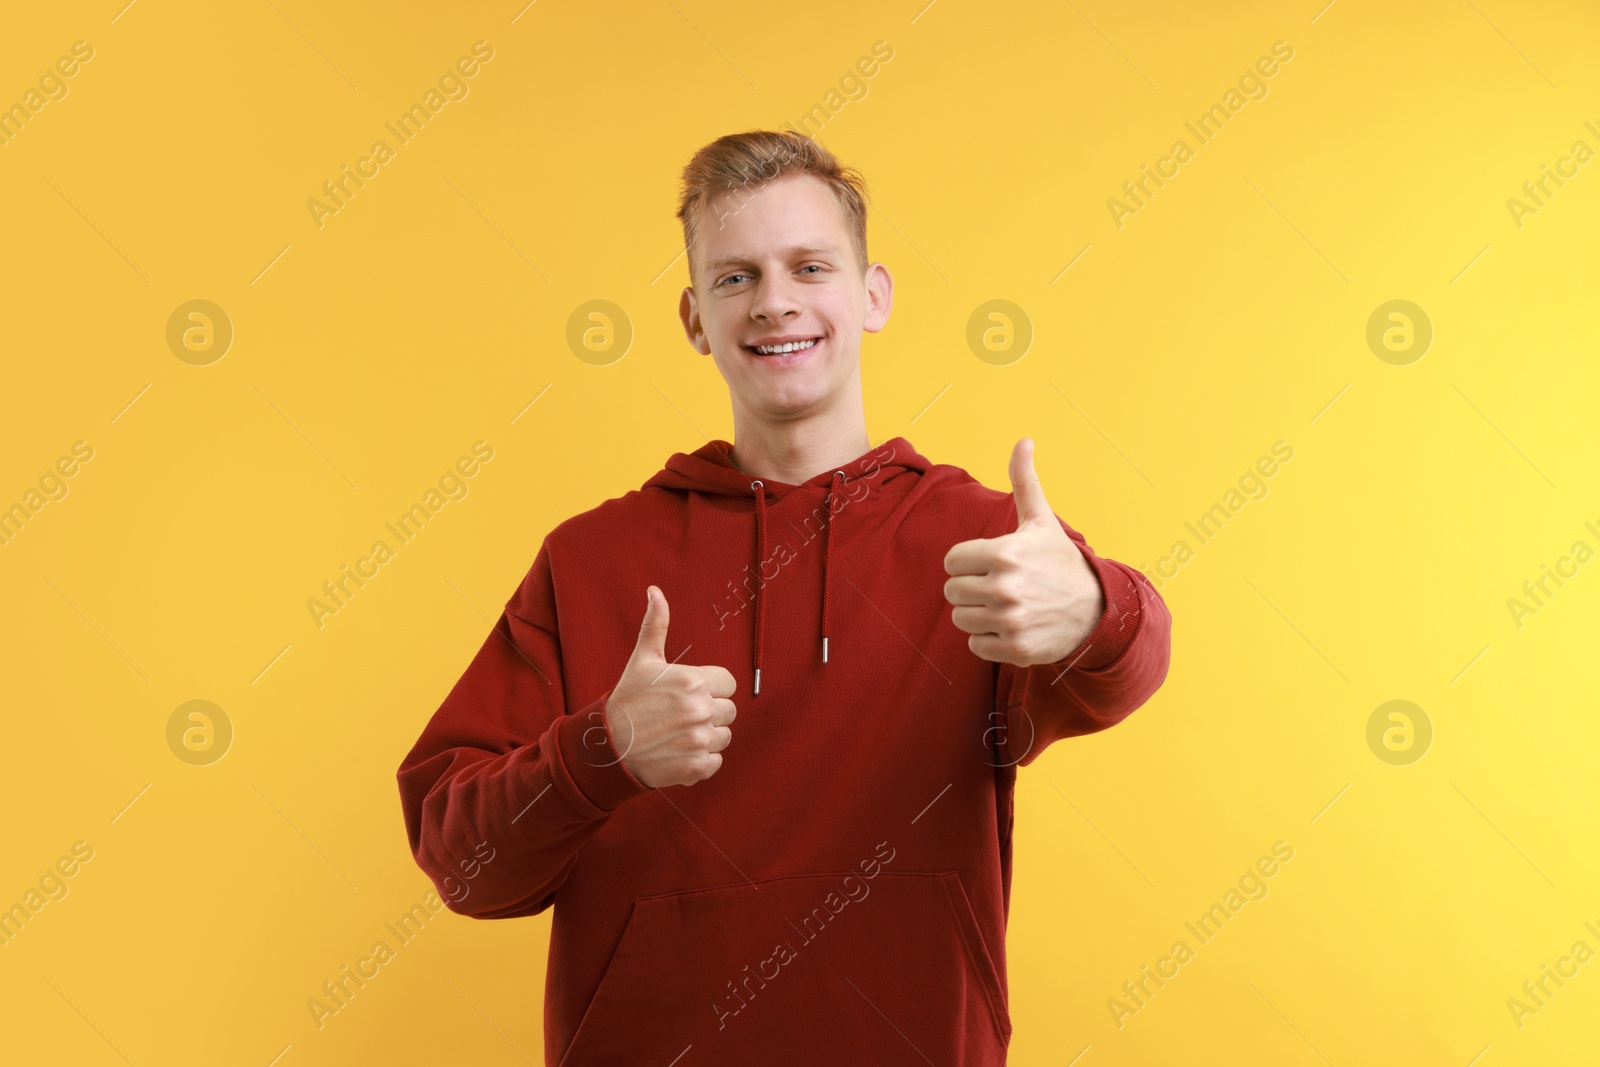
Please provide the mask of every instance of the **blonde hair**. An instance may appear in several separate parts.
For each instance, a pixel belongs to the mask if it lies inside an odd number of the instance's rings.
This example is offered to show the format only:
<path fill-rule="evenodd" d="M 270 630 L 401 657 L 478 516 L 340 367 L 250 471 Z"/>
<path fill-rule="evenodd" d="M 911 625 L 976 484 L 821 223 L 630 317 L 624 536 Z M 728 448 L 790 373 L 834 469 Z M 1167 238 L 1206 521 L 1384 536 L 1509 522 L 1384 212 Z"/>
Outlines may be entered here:
<path fill-rule="evenodd" d="M 683 169 L 680 207 L 676 215 L 681 221 L 692 274 L 701 211 L 717 193 L 756 186 L 795 174 L 809 174 L 824 182 L 834 194 L 863 274 L 867 264 L 866 237 L 867 190 L 863 176 L 856 169 L 842 165 L 829 150 L 799 132 L 755 130 L 721 137 L 699 149 Z"/>

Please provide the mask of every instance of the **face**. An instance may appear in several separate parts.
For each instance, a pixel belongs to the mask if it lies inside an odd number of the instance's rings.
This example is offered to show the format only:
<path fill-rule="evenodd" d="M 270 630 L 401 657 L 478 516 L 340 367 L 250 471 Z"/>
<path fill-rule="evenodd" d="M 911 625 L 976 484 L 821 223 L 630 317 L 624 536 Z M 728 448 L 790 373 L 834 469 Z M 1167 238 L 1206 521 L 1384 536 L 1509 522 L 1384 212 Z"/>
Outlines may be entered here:
<path fill-rule="evenodd" d="M 752 189 L 723 192 L 702 209 L 692 271 L 693 283 L 680 298 L 680 315 L 690 341 L 701 354 L 710 354 L 729 387 L 735 408 L 746 416 L 776 422 L 827 414 L 838 405 L 860 402 L 859 358 L 862 331 L 878 332 L 888 320 L 893 282 L 881 262 L 861 272 L 839 207 L 827 185 L 809 174 L 786 176 Z M 800 347 L 789 353 L 773 353 L 768 346 L 799 343 Z"/>

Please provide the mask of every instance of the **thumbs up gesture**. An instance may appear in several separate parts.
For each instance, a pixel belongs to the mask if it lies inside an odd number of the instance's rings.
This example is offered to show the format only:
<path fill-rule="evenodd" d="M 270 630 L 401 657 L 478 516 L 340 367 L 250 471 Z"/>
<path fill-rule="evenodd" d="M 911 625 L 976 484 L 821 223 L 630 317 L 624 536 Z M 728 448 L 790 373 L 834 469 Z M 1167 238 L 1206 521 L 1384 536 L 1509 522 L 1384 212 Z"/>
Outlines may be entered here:
<path fill-rule="evenodd" d="M 615 748 L 626 768 L 641 782 L 653 788 L 674 785 L 691 785 L 716 773 L 722 765 L 722 752 L 731 742 L 731 725 L 737 713 L 731 698 L 737 688 L 733 674 L 723 667 L 686 665 L 670 662 L 665 652 L 670 613 L 664 593 L 652 584 L 647 589 L 647 607 L 634 650 L 606 705 L 606 720 Z"/>
<path fill-rule="evenodd" d="M 1013 449 L 1009 471 L 1017 512 L 1017 530 L 999 537 L 974 539 L 956 544 L 945 556 L 944 598 L 952 605 L 952 622 L 969 635 L 970 651 L 986 660 L 1024 666 L 1058 662 L 1074 651 L 1097 625 L 1105 609 L 1104 594 L 1091 566 L 1051 510 L 1033 465 L 1033 440 L 1024 437 Z"/>

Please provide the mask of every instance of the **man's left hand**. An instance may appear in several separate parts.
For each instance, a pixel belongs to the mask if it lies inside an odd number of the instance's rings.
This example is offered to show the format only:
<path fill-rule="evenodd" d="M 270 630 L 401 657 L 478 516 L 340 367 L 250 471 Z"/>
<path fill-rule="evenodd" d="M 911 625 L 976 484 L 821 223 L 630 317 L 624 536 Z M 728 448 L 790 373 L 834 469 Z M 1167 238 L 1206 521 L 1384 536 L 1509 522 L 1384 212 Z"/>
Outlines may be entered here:
<path fill-rule="evenodd" d="M 1093 569 L 1049 507 L 1033 465 L 1033 441 L 1025 437 L 1014 446 L 1009 469 L 1018 518 L 1017 530 L 998 537 L 969 540 L 953 546 L 945 557 L 944 597 L 952 606 L 952 622 L 969 635 L 970 651 L 986 660 L 1024 666 L 1059 662 L 1078 647 L 1098 624 L 1105 610 L 1104 595 Z"/>

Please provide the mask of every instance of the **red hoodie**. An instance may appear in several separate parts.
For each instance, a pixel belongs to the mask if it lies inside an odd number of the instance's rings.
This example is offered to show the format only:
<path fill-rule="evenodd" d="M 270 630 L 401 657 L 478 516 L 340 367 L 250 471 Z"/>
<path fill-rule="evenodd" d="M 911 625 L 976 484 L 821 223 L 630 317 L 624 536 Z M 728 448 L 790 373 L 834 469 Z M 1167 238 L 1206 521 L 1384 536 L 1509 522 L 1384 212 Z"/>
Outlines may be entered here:
<path fill-rule="evenodd" d="M 491 633 L 399 767 L 398 781 L 411 850 L 452 911 L 486 920 L 535 915 L 554 905 L 543 1007 L 547 1065 L 713 1065 L 855 1063 L 1003 1064 L 1010 1036 L 1005 950 L 1016 772 L 1057 741 L 1118 723 L 1155 693 L 1168 672 L 1171 615 L 1150 582 L 1130 566 L 1100 557 L 1063 522 L 1103 586 L 1107 611 L 1082 646 L 1056 664 L 1019 668 L 973 655 L 943 596 L 945 553 L 958 542 L 1015 530 L 1015 500 L 893 438 L 843 468 L 795 485 L 750 480 L 731 464 L 724 440 L 675 456 L 641 488 L 567 520 L 550 532 Z M 721 769 L 695 785 L 650 789 L 634 777 L 611 744 L 604 707 L 635 646 L 651 582 L 667 595 L 669 660 L 725 667 L 735 676 L 737 715 Z"/>

